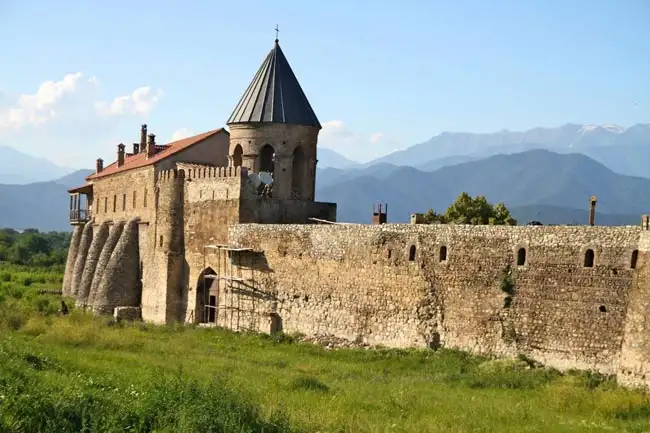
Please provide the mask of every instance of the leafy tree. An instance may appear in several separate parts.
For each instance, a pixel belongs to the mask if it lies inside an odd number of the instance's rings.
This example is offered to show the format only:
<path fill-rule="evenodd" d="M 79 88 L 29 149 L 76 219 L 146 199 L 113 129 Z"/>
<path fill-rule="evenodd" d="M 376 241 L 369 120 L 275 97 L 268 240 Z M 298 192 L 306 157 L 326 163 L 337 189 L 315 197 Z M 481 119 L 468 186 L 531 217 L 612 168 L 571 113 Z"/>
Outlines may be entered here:
<path fill-rule="evenodd" d="M 465 192 L 462 192 L 447 210 L 444 214 L 439 214 L 430 209 L 424 216 L 424 222 L 428 224 L 441 223 L 469 224 L 476 225 L 516 225 L 517 223 L 503 203 L 498 203 L 494 206 L 483 196 L 472 197 Z"/>
<path fill-rule="evenodd" d="M 6 228 L 0 230 L 0 262 L 8 262 L 13 264 L 43 266 L 63 265 L 67 257 L 67 251 L 70 240 L 70 233 L 58 232 L 41 233 L 36 229 L 27 229 L 22 232 Z"/>

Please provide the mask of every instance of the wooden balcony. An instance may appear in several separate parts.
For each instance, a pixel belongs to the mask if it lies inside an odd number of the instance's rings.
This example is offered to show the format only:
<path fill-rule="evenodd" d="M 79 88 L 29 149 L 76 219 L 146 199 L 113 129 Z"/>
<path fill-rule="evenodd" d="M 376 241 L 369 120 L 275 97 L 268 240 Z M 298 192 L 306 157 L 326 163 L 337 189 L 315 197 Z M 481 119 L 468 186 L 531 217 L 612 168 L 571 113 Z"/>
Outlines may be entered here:
<path fill-rule="evenodd" d="M 75 210 L 70 210 L 70 214 L 69 219 L 71 224 L 78 224 L 85 223 L 91 220 L 92 216 L 92 211 L 89 209 L 73 209 Z"/>
<path fill-rule="evenodd" d="M 75 225 L 84 224 L 92 220 L 92 184 L 87 184 L 80 187 L 71 189 L 68 192 L 70 193 L 69 216 L 70 224 Z"/>

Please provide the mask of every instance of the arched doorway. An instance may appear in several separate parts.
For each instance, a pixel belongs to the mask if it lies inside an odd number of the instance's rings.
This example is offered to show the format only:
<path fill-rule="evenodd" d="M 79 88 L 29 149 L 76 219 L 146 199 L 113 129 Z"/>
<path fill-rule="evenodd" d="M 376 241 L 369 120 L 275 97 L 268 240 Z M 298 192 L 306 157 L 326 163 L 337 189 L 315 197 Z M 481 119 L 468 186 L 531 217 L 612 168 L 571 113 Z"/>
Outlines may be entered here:
<path fill-rule="evenodd" d="M 235 148 L 232 155 L 233 166 L 238 167 L 242 166 L 242 159 L 243 151 L 241 145 L 237 144 Z"/>
<path fill-rule="evenodd" d="M 297 146 L 293 152 L 292 173 L 292 194 L 293 198 L 302 198 L 302 191 L 304 190 L 305 172 L 305 164 L 306 160 L 304 151 L 302 146 Z"/>
<path fill-rule="evenodd" d="M 259 155 L 260 161 L 260 166 L 259 171 L 262 172 L 274 173 L 274 160 L 275 150 L 271 145 L 267 144 L 262 147 Z"/>
<path fill-rule="evenodd" d="M 196 302 L 195 311 L 196 321 L 199 323 L 216 323 L 217 294 L 212 292 L 212 287 L 216 288 L 218 283 L 215 278 L 209 278 L 212 276 L 216 276 L 216 272 L 212 268 L 208 267 L 199 275 L 196 287 Z"/>

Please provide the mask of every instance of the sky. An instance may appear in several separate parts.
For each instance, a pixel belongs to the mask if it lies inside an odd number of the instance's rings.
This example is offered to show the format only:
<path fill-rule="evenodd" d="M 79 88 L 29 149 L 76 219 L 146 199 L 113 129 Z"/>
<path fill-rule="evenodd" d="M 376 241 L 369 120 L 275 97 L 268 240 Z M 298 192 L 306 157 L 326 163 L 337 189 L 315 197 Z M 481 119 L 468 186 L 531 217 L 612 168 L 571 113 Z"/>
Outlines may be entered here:
<path fill-rule="evenodd" d="M 140 124 L 147 123 L 159 143 L 222 127 L 273 44 L 277 24 L 281 46 L 323 126 L 318 143 L 360 163 L 429 139 L 443 131 L 486 132 L 560 126 L 569 123 L 630 125 L 650 122 L 650 1 L 644 0 L 474 0 L 407 0 L 258 1 L 84 0 L 0 0 L 0 38 L 3 55 L 0 70 L 0 143 L 71 168 L 92 168 L 97 157 L 113 161 L 117 144 L 138 142 Z"/>

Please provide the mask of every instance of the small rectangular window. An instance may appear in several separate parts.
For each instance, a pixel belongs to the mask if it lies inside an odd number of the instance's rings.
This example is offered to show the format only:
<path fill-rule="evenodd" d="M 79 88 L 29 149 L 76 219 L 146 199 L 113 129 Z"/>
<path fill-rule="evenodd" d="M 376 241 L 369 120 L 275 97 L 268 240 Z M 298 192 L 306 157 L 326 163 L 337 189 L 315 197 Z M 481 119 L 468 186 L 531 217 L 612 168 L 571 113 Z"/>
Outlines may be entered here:
<path fill-rule="evenodd" d="M 107 197 L 105 197 L 104 202 L 104 213 L 108 212 L 107 211 Z"/>
<path fill-rule="evenodd" d="M 134 190 L 133 193 L 132 206 L 135 210 L 136 206 L 136 191 Z"/>
<path fill-rule="evenodd" d="M 143 206 L 145 209 L 147 206 L 147 190 L 145 187 L 144 191 Z"/>
<path fill-rule="evenodd" d="M 114 195 L 113 206 L 113 212 L 116 212 L 117 197 L 118 196 Z"/>
<path fill-rule="evenodd" d="M 122 210 L 125 211 L 126 207 L 126 195 L 124 192 L 123 196 L 122 205 Z"/>
<path fill-rule="evenodd" d="M 95 212 L 98 213 L 99 213 L 100 205 L 100 201 L 98 197 L 96 201 Z"/>

